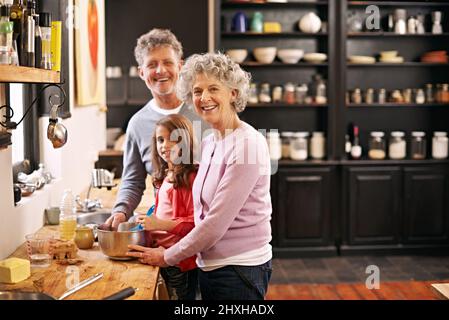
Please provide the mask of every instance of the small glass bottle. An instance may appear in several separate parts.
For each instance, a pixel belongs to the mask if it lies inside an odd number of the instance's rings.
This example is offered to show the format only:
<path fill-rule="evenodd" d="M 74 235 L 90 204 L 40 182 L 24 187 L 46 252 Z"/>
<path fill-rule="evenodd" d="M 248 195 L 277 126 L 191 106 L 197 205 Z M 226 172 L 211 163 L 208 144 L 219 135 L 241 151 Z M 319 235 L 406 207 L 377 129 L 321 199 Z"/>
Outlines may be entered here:
<path fill-rule="evenodd" d="M 272 91 L 272 101 L 273 103 L 277 103 L 282 102 L 282 87 L 280 86 L 275 86 Z"/>
<path fill-rule="evenodd" d="M 267 142 L 269 149 L 270 159 L 273 160 L 280 160 L 282 156 L 282 144 L 279 133 L 275 131 L 269 131 L 271 132 L 267 132 Z"/>
<path fill-rule="evenodd" d="M 291 141 L 290 148 L 290 155 L 293 160 L 306 160 L 308 157 L 308 139 L 309 133 L 307 132 L 295 132 L 294 137 Z"/>
<path fill-rule="evenodd" d="M 303 84 L 301 85 L 296 87 L 296 103 L 299 104 L 305 104 L 307 96 L 308 88 L 309 87 L 305 84 Z"/>
<path fill-rule="evenodd" d="M 440 103 L 442 103 L 442 85 L 440 84 L 436 84 L 436 85 L 435 102 Z"/>
<path fill-rule="evenodd" d="M 292 140 L 294 136 L 294 132 L 283 132 L 281 133 L 282 149 L 282 158 L 287 159 L 291 158 L 290 157 L 290 148 L 291 140 Z"/>
<path fill-rule="evenodd" d="M 76 209 L 76 205 L 75 198 L 71 190 L 65 190 L 61 201 L 60 208 L 60 224 L 59 228 L 60 238 L 63 240 L 74 240 L 77 224 Z"/>
<path fill-rule="evenodd" d="M 385 104 L 386 102 L 386 89 L 380 88 L 382 89 L 379 89 L 378 93 L 378 97 L 377 102 L 380 104 Z"/>
<path fill-rule="evenodd" d="M 310 155 L 312 159 L 316 159 L 319 160 L 323 159 L 326 155 L 326 140 L 323 132 L 313 132 L 312 135 L 310 142 Z"/>
<path fill-rule="evenodd" d="M 442 84 L 442 86 L 441 99 L 442 103 L 449 103 L 449 84 L 445 83 L 446 84 Z"/>
<path fill-rule="evenodd" d="M 355 88 L 352 93 L 351 97 L 352 103 L 357 104 L 361 104 L 362 102 L 362 98 L 361 89 L 359 88 Z"/>
<path fill-rule="evenodd" d="M 10 22 L 10 11 L 11 7 L 6 5 L 0 5 L 0 64 L 9 65 L 11 64 L 11 54 L 13 39 L 13 22 Z"/>
<path fill-rule="evenodd" d="M 406 156 L 406 142 L 404 139 L 405 134 L 401 131 L 392 131 L 391 134 L 389 145 L 389 155 L 390 159 L 404 159 Z"/>
<path fill-rule="evenodd" d="M 372 104 L 374 101 L 374 89 L 370 88 L 368 88 L 365 93 L 365 95 L 364 99 L 366 104 Z"/>
<path fill-rule="evenodd" d="M 353 141 L 351 147 L 351 159 L 356 160 L 360 159 L 362 155 L 362 148 L 360 144 L 359 133 L 359 128 L 358 126 L 354 126 L 353 129 Z"/>
<path fill-rule="evenodd" d="M 416 90 L 415 102 L 418 104 L 424 104 L 425 102 L 425 95 L 424 90 L 420 88 Z"/>
<path fill-rule="evenodd" d="M 259 102 L 262 103 L 271 103 L 270 84 L 266 83 L 262 83 L 259 95 Z"/>
<path fill-rule="evenodd" d="M 434 132 L 434 135 L 432 141 L 432 157 L 435 159 L 446 159 L 448 156 L 448 141 L 447 132 L 443 132 L 437 131 L 439 132 Z"/>
<path fill-rule="evenodd" d="M 419 160 L 420 159 L 425 159 L 426 157 L 426 143 L 425 132 L 419 131 L 415 131 L 411 132 L 411 134 L 412 139 L 411 140 L 410 155 L 411 159 Z"/>
<path fill-rule="evenodd" d="M 315 102 L 318 104 L 326 104 L 327 102 L 327 93 L 326 84 L 324 79 L 320 78 L 318 81 L 316 91 Z"/>
<path fill-rule="evenodd" d="M 433 85 L 429 83 L 430 84 L 426 84 L 426 99 L 426 103 L 433 103 L 434 101 Z"/>
<path fill-rule="evenodd" d="M 408 88 L 403 90 L 403 95 L 404 103 L 410 103 L 408 104 L 412 103 L 412 89 Z"/>
<path fill-rule="evenodd" d="M 368 155 L 370 159 L 379 160 L 385 159 L 386 153 L 385 151 L 386 145 L 384 137 L 384 132 L 380 131 L 374 131 L 370 133 L 369 148 L 369 150 Z"/>

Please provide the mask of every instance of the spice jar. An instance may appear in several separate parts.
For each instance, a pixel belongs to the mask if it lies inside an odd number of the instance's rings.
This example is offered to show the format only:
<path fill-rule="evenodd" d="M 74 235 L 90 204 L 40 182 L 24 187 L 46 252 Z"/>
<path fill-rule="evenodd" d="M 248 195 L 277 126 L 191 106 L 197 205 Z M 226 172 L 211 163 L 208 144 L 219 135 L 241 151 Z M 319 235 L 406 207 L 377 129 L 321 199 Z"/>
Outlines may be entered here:
<path fill-rule="evenodd" d="M 351 95 L 352 103 L 357 104 L 361 104 L 362 102 L 362 97 L 361 90 L 359 88 L 355 88 Z"/>
<path fill-rule="evenodd" d="M 446 159 L 448 156 L 448 140 L 447 133 L 445 132 L 434 132 L 434 135 L 432 141 L 432 157 L 435 159 Z"/>
<path fill-rule="evenodd" d="M 445 83 L 446 84 L 442 84 L 441 101 L 443 103 L 449 103 L 449 84 Z"/>
<path fill-rule="evenodd" d="M 403 95 L 404 103 L 412 103 L 412 89 L 408 88 L 403 90 Z"/>
<path fill-rule="evenodd" d="M 269 149 L 270 159 L 273 160 L 280 160 L 282 156 L 282 144 L 279 133 L 275 131 L 269 131 L 271 132 L 267 132 L 267 142 Z"/>
<path fill-rule="evenodd" d="M 257 87 L 255 83 L 251 83 L 250 86 L 249 96 L 248 101 L 249 104 L 257 104 L 259 102 L 257 90 Z"/>
<path fill-rule="evenodd" d="M 425 102 L 425 94 L 423 89 L 417 89 L 416 91 L 415 102 L 418 104 L 424 104 Z"/>
<path fill-rule="evenodd" d="M 374 101 L 374 89 L 370 88 L 366 90 L 364 100 L 366 104 L 372 104 Z"/>
<path fill-rule="evenodd" d="M 310 143 L 310 152 L 311 158 L 316 159 L 322 159 L 325 157 L 326 153 L 326 140 L 323 132 L 313 132 Z"/>
<path fill-rule="evenodd" d="M 386 145 L 384 137 L 384 132 L 380 131 L 374 131 L 370 133 L 369 148 L 369 150 L 368 155 L 370 159 L 381 160 L 385 158 L 386 154 L 385 150 L 386 146 Z"/>
<path fill-rule="evenodd" d="M 435 101 L 434 100 L 433 85 L 431 84 L 426 84 L 426 91 L 425 93 L 426 97 L 426 101 L 427 103 L 431 103 Z"/>
<path fill-rule="evenodd" d="M 261 86 L 261 89 L 259 95 L 259 102 L 262 103 L 271 103 L 270 86 L 271 85 L 267 83 L 263 83 Z"/>
<path fill-rule="evenodd" d="M 426 157 L 426 145 L 425 132 L 419 131 L 413 131 L 411 134 L 412 138 L 411 139 L 411 147 L 410 149 L 411 159 L 425 159 Z"/>
<path fill-rule="evenodd" d="M 404 101 L 404 99 L 400 90 L 394 90 L 391 95 L 391 102 L 396 103 L 403 103 Z"/>
<path fill-rule="evenodd" d="M 293 160 L 306 160 L 308 157 L 308 139 L 309 133 L 307 132 L 295 132 L 293 139 L 291 140 L 290 149 L 290 155 Z"/>
<path fill-rule="evenodd" d="M 302 84 L 302 85 L 296 87 L 296 103 L 298 104 L 302 104 L 306 103 L 306 100 L 308 91 L 308 87 L 306 84 Z"/>
<path fill-rule="evenodd" d="M 386 89 L 380 88 L 382 89 L 379 89 L 378 93 L 378 97 L 377 102 L 380 104 L 385 104 L 386 102 Z"/>
<path fill-rule="evenodd" d="M 294 136 L 294 132 L 283 132 L 281 133 L 282 149 L 282 158 L 288 159 L 289 157 L 290 159 L 290 143 Z"/>
<path fill-rule="evenodd" d="M 436 88 L 435 101 L 438 103 L 442 103 L 442 85 L 440 84 L 436 84 Z"/>
<path fill-rule="evenodd" d="M 406 142 L 404 139 L 405 134 L 401 131 L 392 131 L 391 134 L 389 145 L 389 155 L 390 159 L 404 159 L 406 156 Z"/>
<path fill-rule="evenodd" d="M 287 104 L 295 104 L 296 99 L 295 94 L 295 85 L 291 83 L 286 83 L 284 86 L 284 102 Z"/>
<path fill-rule="evenodd" d="M 278 102 L 282 102 L 282 88 L 281 86 L 277 86 L 273 88 L 272 93 L 272 100 L 274 103 Z"/>

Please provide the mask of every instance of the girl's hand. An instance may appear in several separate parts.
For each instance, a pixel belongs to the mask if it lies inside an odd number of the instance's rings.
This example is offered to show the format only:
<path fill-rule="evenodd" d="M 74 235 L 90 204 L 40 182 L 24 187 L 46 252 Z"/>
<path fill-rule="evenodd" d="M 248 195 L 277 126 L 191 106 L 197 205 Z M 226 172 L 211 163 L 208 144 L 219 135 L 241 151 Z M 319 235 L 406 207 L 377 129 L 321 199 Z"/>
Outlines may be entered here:
<path fill-rule="evenodd" d="M 150 231 L 159 230 L 163 230 L 162 225 L 161 227 L 162 221 L 162 220 L 153 215 L 149 216 L 145 216 L 143 225 L 144 229 Z"/>
<path fill-rule="evenodd" d="M 164 259 L 164 253 L 165 249 L 163 247 L 153 248 L 149 248 L 137 245 L 128 245 L 129 250 L 135 250 L 133 251 L 128 251 L 126 256 L 137 257 L 141 263 L 155 266 L 164 267 L 168 266 Z"/>

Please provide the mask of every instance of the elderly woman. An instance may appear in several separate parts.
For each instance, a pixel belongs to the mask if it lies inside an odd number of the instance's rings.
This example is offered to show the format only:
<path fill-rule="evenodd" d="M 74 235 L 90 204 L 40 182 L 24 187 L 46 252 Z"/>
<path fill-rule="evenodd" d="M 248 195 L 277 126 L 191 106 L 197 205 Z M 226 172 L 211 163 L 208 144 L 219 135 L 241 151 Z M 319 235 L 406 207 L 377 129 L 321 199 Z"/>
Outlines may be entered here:
<path fill-rule="evenodd" d="M 174 265 L 197 253 L 197 264 L 200 269 L 200 286 L 202 298 L 206 300 L 243 299 L 259 300 L 264 298 L 272 272 L 271 261 L 272 257 L 270 220 L 272 210 L 269 190 L 270 186 L 270 160 L 266 139 L 250 125 L 240 120 L 237 113 L 244 110 L 248 97 L 250 76 L 224 54 L 208 54 L 190 56 L 181 72 L 177 87 L 179 97 L 188 103 L 192 102 L 201 118 L 211 125 L 213 133 L 204 138 L 202 142 L 202 155 L 198 173 L 193 185 L 193 192 L 195 226 L 191 232 L 176 244 L 167 249 L 130 246 L 134 251 L 127 254 L 139 258 L 142 263 L 161 266 Z"/>

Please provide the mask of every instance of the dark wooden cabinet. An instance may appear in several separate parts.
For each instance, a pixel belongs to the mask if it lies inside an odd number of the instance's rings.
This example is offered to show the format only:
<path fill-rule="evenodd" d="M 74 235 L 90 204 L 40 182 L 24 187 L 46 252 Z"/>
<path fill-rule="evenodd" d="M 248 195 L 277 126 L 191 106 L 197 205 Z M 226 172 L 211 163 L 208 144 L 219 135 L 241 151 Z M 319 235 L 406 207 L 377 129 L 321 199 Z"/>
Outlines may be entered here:
<path fill-rule="evenodd" d="M 448 243 L 449 237 L 449 174 L 447 168 L 436 168 L 425 166 L 427 167 L 415 167 L 405 168 L 403 180 L 404 184 L 404 222 L 403 229 L 404 235 L 403 239 L 404 243 L 417 244 L 442 243 Z"/>
<path fill-rule="evenodd" d="M 332 234 L 332 196 L 331 187 L 333 179 L 334 171 L 333 167 L 315 167 L 311 168 L 281 168 L 277 176 L 278 181 L 275 213 L 276 245 L 280 248 L 290 248 L 289 252 L 298 251 L 307 252 L 312 248 L 316 251 L 327 251 L 336 252 L 335 243 Z"/>
<path fill-rule="evenodd" d="M 347 169 L 348 188 L 347 189 L 347 203 L 348 207 L 346 225 L 348 229 L 347 234 L 348 244 L 355 245 L 394 244 L 398 243 L 400 239 L 400 206 L 401 194 L 400 171 L 400 167 L 352 167 Z"/>

